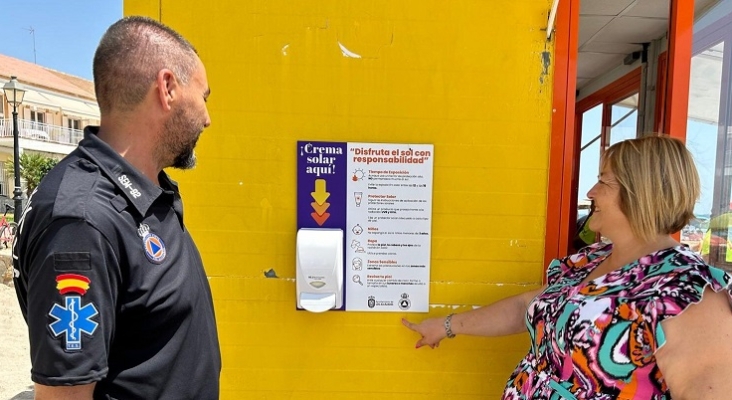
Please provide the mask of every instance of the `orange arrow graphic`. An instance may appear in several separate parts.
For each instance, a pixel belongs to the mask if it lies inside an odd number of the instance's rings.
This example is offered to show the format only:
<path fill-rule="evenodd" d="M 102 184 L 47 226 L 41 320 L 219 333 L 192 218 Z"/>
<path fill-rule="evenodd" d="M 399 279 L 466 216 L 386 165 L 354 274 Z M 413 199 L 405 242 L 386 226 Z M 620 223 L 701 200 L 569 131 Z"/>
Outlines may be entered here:
<path fill-rule="evenodd" d="M 330 193 L 326 191 L 326 179 L 315 179 L 315 191 L 310 194 L 318 205 L 323 205 L 330 195 Z"/>
<path fill-rule="evenodd" d="M 310 214 L 311 216 L 319 226 L 322 226 L 330 216 L 330 213 L 325 213 L 321 215 L 319 215 L 315 212 L 314 212 Z"/>
<path fill-rule="evenodd" d="M 325 203 L 321 205 L 320 205 L 315 202 L 311 202 L 311 205 L 315 211 L 316 214 L 322 216 L 330 206 L 330 203 Z"/>

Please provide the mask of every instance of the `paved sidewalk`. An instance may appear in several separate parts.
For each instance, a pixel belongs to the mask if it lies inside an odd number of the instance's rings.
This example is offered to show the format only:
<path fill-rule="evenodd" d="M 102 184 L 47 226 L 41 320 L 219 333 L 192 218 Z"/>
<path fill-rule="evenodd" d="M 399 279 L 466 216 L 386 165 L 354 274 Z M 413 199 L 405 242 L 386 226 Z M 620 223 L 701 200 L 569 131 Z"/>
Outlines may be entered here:
<path fill-rule="evenodd" d="M 16 395 L 9 399 L 7 400 L 33 400 L 34 398 L 34 392 L 31 390 L 27 390 Z"/>
<path fill-rule="evenodd" d="M 30 378 L 30 366 L 28 334 L 26 325 L 19 308 L 14 288 L 10 285 L 0 283 L 0 344 L 0 366 L 2 366 L 2 373 L 0 373 L 0 400 L 32 400 L 34 396 L 32 391 L 33 383 Z M 3 261 L 0 265 L 4 266 L 10 255 L 10 249 L 4 249 L 0 243 L 0 257 Z"/>

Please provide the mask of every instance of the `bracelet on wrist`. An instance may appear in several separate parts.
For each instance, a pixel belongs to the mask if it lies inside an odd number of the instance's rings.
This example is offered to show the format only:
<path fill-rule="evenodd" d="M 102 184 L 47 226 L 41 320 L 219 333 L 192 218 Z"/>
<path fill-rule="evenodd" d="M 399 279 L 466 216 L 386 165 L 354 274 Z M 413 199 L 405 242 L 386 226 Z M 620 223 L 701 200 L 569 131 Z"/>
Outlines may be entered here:
<path fill-rule="evenodd" d="M 452 332 L 451 325 L 451 320 L 454 314 L 455 313 L 451 313 L 445 318 L 444 325 L 446 336 L 451 339 L 455 337 L 456 335 Z"/>

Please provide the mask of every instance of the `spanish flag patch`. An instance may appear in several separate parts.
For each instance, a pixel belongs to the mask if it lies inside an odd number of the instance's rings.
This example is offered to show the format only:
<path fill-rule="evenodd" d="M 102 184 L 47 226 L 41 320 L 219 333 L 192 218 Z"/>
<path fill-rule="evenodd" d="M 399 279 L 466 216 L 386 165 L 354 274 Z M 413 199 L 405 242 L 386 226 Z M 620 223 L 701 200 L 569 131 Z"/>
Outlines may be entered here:
<path fill-rule="evenodd" d="M 62 295 L 70 293 L 76 293 L 83 295 L 86 293 L 90 286 L 90 279 L 84 276 L 76 274 L 61 274 L 56 277 L 56 281 L 57 283 L 56 287 Z"/>

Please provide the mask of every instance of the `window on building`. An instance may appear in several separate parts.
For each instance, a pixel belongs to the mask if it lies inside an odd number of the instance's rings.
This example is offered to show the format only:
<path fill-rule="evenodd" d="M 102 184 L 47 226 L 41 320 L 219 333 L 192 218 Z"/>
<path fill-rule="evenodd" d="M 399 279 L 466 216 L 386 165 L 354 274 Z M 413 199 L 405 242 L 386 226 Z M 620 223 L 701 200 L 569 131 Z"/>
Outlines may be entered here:
<path fill-rule="evenodd" d="M 38 123 L 45 123 L 45 113 L 41 111 L 31 110 L 31 121 Z"/>
<path fill-rule="evenodd" d="M 68 118 L 67 121 L 67 127 L 70 129 L 80 130 L 81 128 L 81 121 L 80 119 L 76 119 Z"/>

